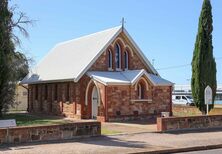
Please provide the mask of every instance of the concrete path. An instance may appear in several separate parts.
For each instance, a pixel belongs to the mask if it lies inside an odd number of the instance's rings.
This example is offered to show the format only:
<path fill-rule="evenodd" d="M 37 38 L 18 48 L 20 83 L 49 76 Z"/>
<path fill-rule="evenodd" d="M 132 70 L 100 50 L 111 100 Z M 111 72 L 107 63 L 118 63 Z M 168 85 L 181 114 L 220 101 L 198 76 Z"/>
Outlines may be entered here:
<path fill-rule="evenodd" d="M 63 141 L 55 143 L 51 142 L 52 143 L 42 143 L 30 144 L 15 146 L 10 146 L 0 147 L 0 153 L 9 154 L 39 154 L 43 153 L 52 154 L 91 154 L 95 153 L 108 154 L 118 154 L 129 153 L 146 152 L 150 151 L 171 149 L 192 147 L 222 144 L 222 130 L 216 130 L 209 132 L 199 132 L 162 134 L 160 133 L 142 133 L 122 135 L 104 136 L 98 137 L 94 137 L 86 139 Z"/>
<path fill-rule="evenodd" d="M 121 133 L 126 134 L 136 133 L 149 132 L 156 132 L 157 127 L 155 123 L 155 122 L 148 121 L 150 122 L 144 121 L 132 121 L 128 122 L 114 122 L 102 123 L 102 128 L 105 129 L 112 131 L 119 132 L 121 135 Z"/>

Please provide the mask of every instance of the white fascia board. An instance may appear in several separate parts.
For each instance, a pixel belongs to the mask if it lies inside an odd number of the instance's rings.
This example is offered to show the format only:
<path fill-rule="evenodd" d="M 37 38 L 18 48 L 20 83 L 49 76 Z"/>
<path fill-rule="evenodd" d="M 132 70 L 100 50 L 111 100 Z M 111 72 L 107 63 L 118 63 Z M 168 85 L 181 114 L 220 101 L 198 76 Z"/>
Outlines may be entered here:
<path fill-rule="evenodd" d="M 146 63 L 151 70 L 152 72 L 153 70 L 153 73 L 157 74 L 159 77 L 159 74 L 156 70 L 151 64 L 144 54 L 143 53 L 139 47 L 136 43 L 132 38 L 125 28 L 124 27 L 123 31 L 126 35 L 137 50 L 138 52 L 142 58 Z"/>
<path fill-rule="evenodd" d="M 135 78 L 131 81 L 132 85 L 134 85 L 140 78 L 144 73 L 144 71 L 146 70 L 142 69 Z"/>
<path fill-rule="evenodd" d="M 50 83 L 63 82 L 70 82 L 70 81 L 74 82 L 75 81 L 71 78 L 72 79 L 62 79 L 48 80 L 41 80 L 35 81 L 31 82 L 33 81 L 27 82 L 21 82 L 20 84 L 24 85 L 25 84 L 35 84 L 46 83 Z"/>
<path fill-rule="evenodd" d="M 93 76 L 90 76 L 92 79 L 103 84 L 103 85 L 107 86 L 107 83 L 102 81 L 102 80 L 99 79 Z"/>
<path fill-rule="evenodd" d="M 91 61 L 85 68 L 81 71 L 80 72 L 74 80 L 74 82 L 78 82 L 79 80 L 88 70 L 96 61 L 99 57 L 100 56 L 101 56 L 104 51 L 105 53 L 105 49 L 115 40 L 115 38 L 121 33 L 122 29 L 121 27 L 117 32 L 106 44 L 100 51 Z"/>
<path fill-rule="evenodd" d="M 133 85 L 144 75 L 149 79 L 154 86 L 157 86 L 156 83 L 155 84 L 149 76 L 147 72 L 143 69 L 142 69 L 140 73 L 132 80 L 132 85 Z"/>
<path fill-rule="evenodd" d="M 130 81 L 129 83 L 125 82 L 127 83 L 113 82 L 105 82 L 101 80 L 100 79 L 93 76 L 91 76 L 92 79 L 96 81 L 101 83 L 106 86 L 109 85 L 131 85 Z"/>
<path fill-rule="evenodd" d="M 158 86 L 157 85 L 152 79 L 147 72 L 144 72 L 144 73 L 146 76 L 151 82 L 154 86 Z"/>

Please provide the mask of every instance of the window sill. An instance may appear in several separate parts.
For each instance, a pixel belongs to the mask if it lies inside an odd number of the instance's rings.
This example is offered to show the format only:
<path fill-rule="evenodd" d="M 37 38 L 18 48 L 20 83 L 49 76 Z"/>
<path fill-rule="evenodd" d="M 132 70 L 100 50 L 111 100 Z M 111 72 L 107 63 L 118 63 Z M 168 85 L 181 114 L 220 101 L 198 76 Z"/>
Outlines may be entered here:
<path fill-rule="evenodd" d="M 120 68 L 116 68 L 116 71 L 122 71 L 122 69 Z"/>
<path fill-rule="evenodd" d="M 135 99 L 131 100 L 132 103 L 136 103 L 139 102 L 137 103 L 143 102 L 152 103 L 152 99 Z"/>
<path fill-rule="evenodd" d="M 113 71 L 113 69 L 112 68 L 108 68 L 108 71 Z"/>

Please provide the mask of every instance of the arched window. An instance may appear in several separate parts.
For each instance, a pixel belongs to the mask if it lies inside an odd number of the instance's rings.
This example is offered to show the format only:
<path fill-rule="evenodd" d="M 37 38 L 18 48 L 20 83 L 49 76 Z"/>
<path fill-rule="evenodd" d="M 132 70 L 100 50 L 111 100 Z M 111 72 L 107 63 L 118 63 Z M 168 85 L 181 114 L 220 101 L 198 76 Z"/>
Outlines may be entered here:
<path fill-rule="evenodd" d="M 121 49 L 119 44 L 116 44 L 115 51 L 115 64 L 117 69 L 120 69 L 121 67 L 121 60 L 120 62 L 121 58 Z"/>
<path fill-rule="evenodd" d="M 108 68 L 112 69 L 112 52 L 109 48 L 108 53 Z"/>
<path fill-rule="evenodd" d="M 144 99 L 144 88 L 143 84 L 139 83 L 137 88 L 138 96 L 139 99 Z"/>
<path fill-rule="evenodd" d="M 124 65 L 125 69 L 128 69 L 128 52 L 126 50 L 124 53 Z"/>

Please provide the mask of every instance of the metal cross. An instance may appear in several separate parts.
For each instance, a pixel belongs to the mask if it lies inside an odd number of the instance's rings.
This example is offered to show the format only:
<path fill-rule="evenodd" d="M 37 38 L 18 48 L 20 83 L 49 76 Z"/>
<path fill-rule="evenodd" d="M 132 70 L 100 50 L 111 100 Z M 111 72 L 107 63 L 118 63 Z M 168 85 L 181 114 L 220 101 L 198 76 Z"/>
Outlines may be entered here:
<path fill-rule="evenodd" d="M 122 28 L 124 28 L 124 24 L 126 23 L 124 19 L 124 17 L 122 17 L 122 22 L 121 20 Z"/>

